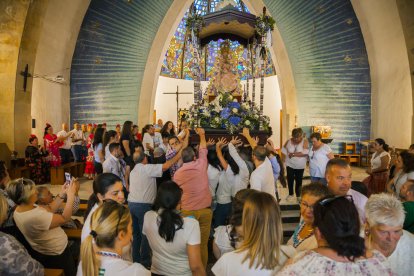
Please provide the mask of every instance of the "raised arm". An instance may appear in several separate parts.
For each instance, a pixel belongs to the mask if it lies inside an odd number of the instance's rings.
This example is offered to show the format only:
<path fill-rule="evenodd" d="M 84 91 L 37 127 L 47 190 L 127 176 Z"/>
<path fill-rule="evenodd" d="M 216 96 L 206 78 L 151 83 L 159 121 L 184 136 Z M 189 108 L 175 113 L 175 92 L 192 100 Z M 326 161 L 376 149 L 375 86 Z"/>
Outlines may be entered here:
<path fill-rule="evenodd" d="M 200 138 L 200 144 L 199 149 L 205 149 L 207 148 L 207 144 L 205 134 L 205 130 L 202 128 L 197 128 L 196 131 L 197 135 L 198 134 Z"/>
<path fill-rule="evenodd" d="M 220 163 L 224 170 L 227 170 L 228 164 L 224 157 L 222 153 L 222 149 L 226 144 L 227 142 L 225 138 L 221 137 L 216 144 L 216 150 L 217 156 L 220 162 Z"/>
<path fill-rule="evenodd" d="M 69 185 L 68 189 L 67 190 L 67 201 L 62 215 L 58 214 L 54 214 L 49 229 L 52 229 L 60 226 L 70 220 L 72 215 L 73 205 L 77 188 L 75 183 L 73 183 L 77 181 L 75 178 Z"/>
<path fill-rule="evenodd" d="M 257 141 L 253 139 L 250 135 L 250 132 L 248 128 L 243 128 L 242 136 L 243 135 L 245 137 L 252 148 L 253 150 L 257 145 Z"/>

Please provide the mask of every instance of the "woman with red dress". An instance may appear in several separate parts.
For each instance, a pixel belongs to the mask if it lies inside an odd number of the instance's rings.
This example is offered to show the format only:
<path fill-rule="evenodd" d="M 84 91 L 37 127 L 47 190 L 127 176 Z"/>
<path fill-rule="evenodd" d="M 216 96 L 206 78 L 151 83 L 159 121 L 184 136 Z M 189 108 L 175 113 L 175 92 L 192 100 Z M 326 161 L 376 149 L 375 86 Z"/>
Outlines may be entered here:
<path fill-rule="evenodd" d="M 94 153 L 92 145 L 94 138 L 94 133 L 96 129 L 96 124 L 92 125 L 93 124 L 88 124 L 88 132 L 90 132 L 90 133 L 87 140 L 87 144 L 88 154 L 86 160 L 85 172 L 83 173 L 87 175 L 88 179 L 94 179 L 95 174 L 94 161 Z"/>
<path fill-rule="evenodd" d="M 44 145 L 45 149 L 49 152 L 49 156 L 47 158 L 51 167 L 57 167 L 61 165 L 61 158 L 59 152 L 59 148 L 62 144 L 63 146 L 63 141 L 64 137 L 59 138 L 53 133 L 53 129 L 51 125 L 47 123 L 45 128 L 44 135 Z"/>

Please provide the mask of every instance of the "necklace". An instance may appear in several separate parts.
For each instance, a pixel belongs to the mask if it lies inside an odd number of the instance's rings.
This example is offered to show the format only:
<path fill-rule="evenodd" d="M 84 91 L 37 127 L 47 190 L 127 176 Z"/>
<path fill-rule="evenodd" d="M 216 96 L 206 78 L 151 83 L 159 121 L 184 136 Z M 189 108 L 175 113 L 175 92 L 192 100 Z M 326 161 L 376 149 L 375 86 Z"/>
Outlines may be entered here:
<path fill-rule="evenodd" d="M 305 225 L 304 221 L 301 221 L 297 228 L 296 228 L 292 238 L 293 238 L 293 246 L 296 248 L 305 240 L 311 236 L 313 235 L 313 230 L 311 231 L 309 231 L 308 235 L 307 235 L 303 238 L 301 238 L 299 234 L 303 229 L 305 226 Z"/>
<path fill-rule="evenodd" d="M 111 252 L 105 251 L 97 251 L 96 254 L 99 255 L 107 257 L 115 258 L 124 260 L 123 259 L 122 256 L 119 255 L 119 254 Z"/>

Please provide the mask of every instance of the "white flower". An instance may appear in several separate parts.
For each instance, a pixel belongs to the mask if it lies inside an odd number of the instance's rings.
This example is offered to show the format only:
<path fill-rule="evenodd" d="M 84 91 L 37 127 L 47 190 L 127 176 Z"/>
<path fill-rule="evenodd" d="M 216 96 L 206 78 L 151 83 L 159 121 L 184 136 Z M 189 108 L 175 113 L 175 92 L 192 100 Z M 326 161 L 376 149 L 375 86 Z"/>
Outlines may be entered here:
<path fill-rule="evenodd" d="M 237 102 L 239 101 L 235 98 L 234 100 L 233 98 L 233 102 Z"/>
<path fill-rule="evenodd" d="M 233 96 L 231 95 L 229 95 L 229 100 L 232 100 L 233 98 Z"/>
<path fill-rule="evenodd" d="M 246 120 L 245 123 L 246 126 L 249 126 L 250 125 L 250 121 L 248 120 Z"/>
<path fill-rule="evenodd" d="M 233 108 L 232 111 L 234 113 L 238 113 L 238 109 L 237 108 Z"/>
<path fill-rule="evenodd" d="M 215 117 L 214 120 L 215 122 L 219 122 L 220 120 L 220 118 L 219 117 Z"/>
<path fill-rule="evenodd" d="M 256 113 L 254 116 L 255 119 L 258 119 L 259 117 Z"/>

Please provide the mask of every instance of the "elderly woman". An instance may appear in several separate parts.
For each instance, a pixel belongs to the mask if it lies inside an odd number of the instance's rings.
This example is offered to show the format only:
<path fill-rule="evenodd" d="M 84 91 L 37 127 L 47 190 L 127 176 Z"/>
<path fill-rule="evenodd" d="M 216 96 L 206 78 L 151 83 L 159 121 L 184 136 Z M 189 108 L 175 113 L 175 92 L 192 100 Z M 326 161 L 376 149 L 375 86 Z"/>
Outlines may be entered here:
<path fill-rule="evenodd" d="M 319 182 L 326 185 L 327 183 L 325 178 L 325 174 L 326 166 L 329 160 L 335 158 L 330 147 L 322 142 L 322 138 L 321 133 L 315 132 L 310 135 L 310 140 L 312 144 L 312 148 L 309 152 L 309 167 L 311 179 L 312 182 Z"/>
<path fill-rule="evenodd" d="M 394 176 L 387 184 L 387 192 L 391 193 L 399 197 L 401 188 L 404 183 L 408 180 L 414 180 L 414 153 L 404 150 L 398 154 L 395 165 L 397 171 Z"/>
<path fill-rule="evenodd" d="M 287 243 L 287 245 L 293 246 L 297 252 L 313 249 L 318 247 L 317 242 L 315 235 L 314 220 L 313 210 L 315 203 L 322 198 L 327 197 L 330 193 L 326 186 L 317 182 L 315 182 L 308 185 L 302 187 L 302 196 L 300 204 L 300 208 L 301 220 L 295 230 L 294 233 Z"/>
<path fill-rule="evenodd" d="M 401 202 L 396 198 L 388 194 L 383 193 L 370 196 L 365 207 L 366 218 L 365 233 L 366 247 L 370 249 L 375 249 L 382 253 L 389 261 L 392 271 L 397 275 L 412 275 L 414 268 L 414 236 L 403 229 L 403 225 L 405 217 L 404 209 Z"/>
<path fill-rule="evenodd" d="M 36 203 L 37 205 L 46 209 L 47 211 L 58 214 L 62 214 L 64 210 L 64 205 L 60 199 L 65 196 L 65 185 L 62 186 L 62 190 L 55 198 L 50 191 L 46 186 L 37 186 L 38 195 L 38 199 Z M 78 195 L 79 185 L 77 185 L 76 190 L 74 203 L 73 204 L 72 215 L 75 215 L 79 209 L 80 199 Z M 72 228 L 77 229 L 77 228 L 81 229 L 82 225 L 77 221 L 70 219 L 68 222 L 62 225 L 62 228 Z M 57 202 L 61 202 L 60 204 Z"/>
<path fill-rule="evenodd" d="M 386 190 L 386 186 L 389 175 L 389 169 L 391 158 L 390 154 L 388 153 L 389 147 L 382 138 L 377 138 L 373 144 L 374 152 L 371 159 L 371 167 L 365 171 L 370 175 L 362 181 L 367 186 L 368 190 L 368 195 L 385 192 Z"/>
<path fill-rule="evenodd" d="M 8 209 L 6 219 L 2 222 L 4 223 L 0 223 L 0 227 L 10 227 L 14 225 L 13 218 L 12 214 L 15 207 L 15 203 L 9 197 L 6 191 L 7 186 L 10 180 L 10 178 L 6 167 L 4 161 L 0 161 L 0 193 L 4 196 L 7 201 L 8 205 Z"/>
<path fill-rule="evenodd" d="M 42 265 L 31 257 L 26 250 L 14 237 L 0 231 L 0 251 L 2 255 L 0 259 L 0 275 L 25 275 L 29 276 L 40 275 L 44 275 L 44 273 Z M 7 219 L 8 213 L 8 204 L 6 198 L 0 193 L 0 225 Z"/>
<path fill-rule="evenodd" d="M 26 148 L 25 153 L 26 161 L 26 165 L 31 168 L 30 177 L 35 183 L 40 184 L 46 183 L 49 179 L 49 163 L 45 162 L 45 158 L 48 154 L 43 147 L 39 147 L 38 139 L 35 135 L 31 135 L 29 139 L 29 144 Z"/>
<path fill-rule="evenodd" d="M 314 215 L 315 237 L 319 248 L 302 252 L 296 255 L 290 262 L 278 275 L 362 275 L 393 275 L 388 263 L 385 257 L 377 251 L 373 251 L 365 249 L 364 239 L 359 236 L 360 228 L 360 222 L 358 212 L 350 196 L 345 197 L 341 196 L 337 197 L 331 196 L 322 199 L 315 203 L 314 210 Z"/>
<path fill-rule="evenodd" d="M 307 160 L 309 149 L 308 141 L 303 137 L 303 132 L 301 128 L 296 128 L 292 130 L 292 137 L 283 145 L 282 150 L 283 158 L 285 162 L 287 173 L 287 178 L 289 193 L 288 197 L 285 199 L 289 201 L 293 199 L 294 191 L 293 189 L 295 181 L 295 190 L 296 196 L 299 200 L 300 194 L 300 190 L 302 185 L 302 181 L 303 175 Z"/>
<path fill-rule="evenodd" d="M 41 254 L 48 256 L 42 263 L 45 266 L 51 268 L 63 268 L 66 275 L 73 275 L 75 271 L 75 262 L 68 244 L 68 237 L 60 226 L 70 220 L 72 212 L 73 204 L 75 198 L 76 186 L 74 183 L 70 183 L 65 190 L 67 197 L 67 202 L 62 215 L 50 212 L 40 207 L 35 204 L 38 199 L 38 193 L 34 183 L 29 179 L 22 178 L 11 181 L 8 185 L 7 192 L 10 197 L 17 205 L 13 215 L 16 225 L 22 233 L 32 248 Z M 54 205 L 61 205 L 64 195 L 60 194 L 58 200 L 52 203 L 52 209 L 54 209 Z"/>

